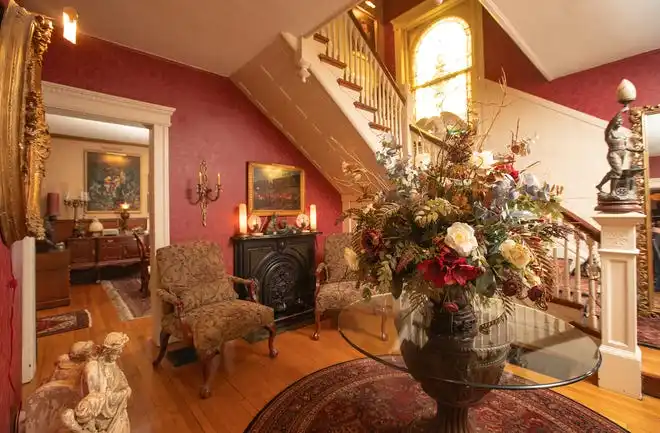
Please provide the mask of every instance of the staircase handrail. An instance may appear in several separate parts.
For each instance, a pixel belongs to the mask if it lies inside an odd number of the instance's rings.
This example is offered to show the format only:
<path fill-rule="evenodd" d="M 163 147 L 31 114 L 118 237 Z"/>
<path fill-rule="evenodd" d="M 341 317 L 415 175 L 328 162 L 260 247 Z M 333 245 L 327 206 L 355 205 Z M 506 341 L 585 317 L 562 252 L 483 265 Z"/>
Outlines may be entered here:
<path fill-rule="evenodd" d="M 406 103 L 406 98 L 395 79 L 388 68 L 386 66 L 380 55 L 376 51 L 374 47 L 369 43 L 369 38 L 355 15 L 350 9 L 347 13 L 351 21 L 357 29 L 369 48 L 370 51 L 380 67 L 402 102 Z"/>
<path fill-rule="evenodd" d="M 577 228 L 596 242 L 600 243 L 601 238 L 601 234 L 600 230 L 590 223 L 565 207 L 561 207 L 561 211 L 564 221 L 568 222 Z"/>

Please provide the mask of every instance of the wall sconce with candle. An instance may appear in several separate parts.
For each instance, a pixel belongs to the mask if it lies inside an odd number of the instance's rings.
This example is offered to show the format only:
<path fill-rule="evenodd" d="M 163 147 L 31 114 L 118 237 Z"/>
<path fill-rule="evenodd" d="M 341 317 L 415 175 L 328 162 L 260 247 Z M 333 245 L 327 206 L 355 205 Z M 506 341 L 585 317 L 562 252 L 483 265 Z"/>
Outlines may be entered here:
<path fill-rule="evenodd" d="M 220 173 L 217 174 L 217 183 L 214 189 L 213 189 L 208 186 L 207 166 L 206 160 L 202 160 L 200 164 L 200 169 L 198 174 L 199 180 L 196 189 L 197 199 L 191 202 L 195 205 L 199 204 L 201 209 L 202 219 L 202 224 L 205 228 L 207 225 L 207 209 L 210 202 L 218 201 L 221 190 L 221 182 Z"/>

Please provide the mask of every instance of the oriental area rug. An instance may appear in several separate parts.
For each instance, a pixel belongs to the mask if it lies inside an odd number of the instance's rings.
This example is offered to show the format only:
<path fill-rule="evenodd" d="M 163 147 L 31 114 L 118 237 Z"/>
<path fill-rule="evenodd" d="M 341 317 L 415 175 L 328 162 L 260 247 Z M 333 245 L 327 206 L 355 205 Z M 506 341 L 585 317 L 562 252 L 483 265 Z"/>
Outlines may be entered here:
<path fill-rule="evenodd" d="M 91 317 L 89 311 L 85 310 L 78 310 L 78 311 L 42 317 L 37 319 L 36 324 L 37 338 L 91 327 Z"/>
<path fill-rule="evenodd" d="M 340 432 L 363 433 L 386 433 L 404 432 L 419 419 L 432 416 L 435 411 L 435 403 L 422 390 L 415 380 L 408 375 L 370 359 L 359 359 L 335 365 L 309 375 L 290 386 L 268 403 L 257 415 L 244 433 L 321 433 Z M 618 433 L 627 431 L 582 405 L 549 390 L 502 391 L 496 390 L 487 395 L 479 406 L 472 410 L 472 416 L 477 422 L 477 433 Z M 505 380 L 521 382 L 525 380 L 510 374 Z"/>
<path fill-rule="evenodd" d="M 139 278 L 125 278 L 113 280 L 105 280 L 100 283 L 117 311 L 121 321 L 127 321 L 151 315 L 151 302 L 149 296 L 144 297 L 141 291 L 141 282 Z"/>

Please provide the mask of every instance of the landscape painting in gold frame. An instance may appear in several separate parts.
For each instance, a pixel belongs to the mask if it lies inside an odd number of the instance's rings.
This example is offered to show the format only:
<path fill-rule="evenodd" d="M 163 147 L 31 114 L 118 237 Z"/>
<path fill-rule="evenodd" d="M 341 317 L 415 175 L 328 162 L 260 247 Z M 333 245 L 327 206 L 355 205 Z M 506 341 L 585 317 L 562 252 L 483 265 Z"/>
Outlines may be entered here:
<path fill-rule="evenodd" d="M 303 213 L 305 201 L 305 173 L 303 169 L 297 167 L 277 164 L 270 164 L 249 162 L 248 167 L 248 213 L 263 216 L 271 215 L 275 213 L 282 216 L 293 216 Z"/>

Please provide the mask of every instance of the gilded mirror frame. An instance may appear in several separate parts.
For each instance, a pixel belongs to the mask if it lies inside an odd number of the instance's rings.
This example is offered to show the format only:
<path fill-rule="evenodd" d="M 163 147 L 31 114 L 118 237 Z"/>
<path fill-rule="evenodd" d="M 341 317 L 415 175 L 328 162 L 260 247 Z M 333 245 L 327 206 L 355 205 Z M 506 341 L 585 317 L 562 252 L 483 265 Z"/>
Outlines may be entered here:
<path fill-rule="evenodd" d="M 636 149 L 644 150 L 644 153 L 632 153 L 632 163 L 645 167 L 644 176 L 637 177 L 637 194 L 646 217 L 644 222 L 638 226 L 636 243 L 639 253 L 637 260 L 637 287 L 638 313 L 644 316 L 653 315 L 660 313 L 654 310 L 653 302 L 654 292 L 652 249 L 652 238 L 650 234 L 652 229 L 651 208 L 650 202 L 649 155 L 644 134 L 645 129 L 644 125 L 646 116 L 653 114 L 660 114 L 660 105 L 635 107 L 629 110 L 629 119 L 631 127 L 631 146 Z"/>

